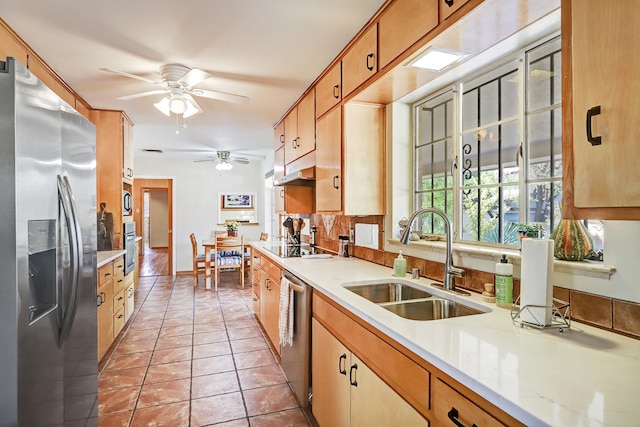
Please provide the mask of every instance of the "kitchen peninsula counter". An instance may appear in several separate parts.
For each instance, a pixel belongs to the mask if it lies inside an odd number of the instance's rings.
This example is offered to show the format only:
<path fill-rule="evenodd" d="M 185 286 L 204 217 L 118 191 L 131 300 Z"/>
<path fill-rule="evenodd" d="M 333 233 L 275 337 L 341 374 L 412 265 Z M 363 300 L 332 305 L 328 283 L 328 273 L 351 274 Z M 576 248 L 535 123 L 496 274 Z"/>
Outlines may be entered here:
<path fill-rule="evenodd" d="M 116 259 L 121 256 L 123 256 L 127 251 L 123 249 L 118 250 L 97 251 L 97 267 L 99 268 Z"/>
<path fill-rule="evenodd" d="M 611 426 L 636 425 L 640 416 L 640 408 L 637 404 L 638 380 L 640 376 L 640 341 L 574 322 L 563 333 L 556 329 L 522 328 L 513 324 L 510 311 L 482 301 L 481 296 L 462 297 L 451 295 L 451 299 L 461 299 L 490 308 L 490 313 L 431 321 L 415 321 L 401 318 L 340 286 L 345 282 L 393 279 L 392 269 L 359 259 L 334 257 L 329 259 L 281 258 L 263 248 L 264 243 L 251 243 L 264 255 L 272 259 L 344 308 L 385 334 L 432 365 L 526 425 L 531 426 L 562 426 L 595 425 Z M 413 281 L 408 274 L 406 280 L 429 289 L 432 281 L 425 278 Z"/>

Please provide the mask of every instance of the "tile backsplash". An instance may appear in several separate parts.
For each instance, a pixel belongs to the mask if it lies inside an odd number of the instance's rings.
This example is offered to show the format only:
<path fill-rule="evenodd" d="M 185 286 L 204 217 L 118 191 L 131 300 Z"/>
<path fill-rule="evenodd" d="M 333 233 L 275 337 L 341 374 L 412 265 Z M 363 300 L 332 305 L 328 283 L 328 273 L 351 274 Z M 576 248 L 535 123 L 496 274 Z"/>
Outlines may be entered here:
<path fill-rule="evenodd" d="M 640 340 L 640 304 L 636 303 L 565 288 L 554 286 L 554 298 L 570 303 L 571 320 L 591 325 Z M 311 224 L 317 227 L 317 245 L 335 252 L 338 248 L 338 235 L 349 235 L 351 229 L 355 229 L 355 223 L 379 224 L 379 242 L 384 242 L 384 216 L 375 216 L 355 217 L 336 215 L 331 230 L 327 233 L 323 224 L 321 215 L 315 214 L 311 216 Z M 456 286 L 475 292 L 480 293 L 484 290 L 484 283 L 494 282 L 494 273 L 465 268 L 465 276 L 461 278 L 456 278 Z M 420 276 L 442 282 L 444 273 L 444 264 L 411 256 L 405 255 L 407 262 L 407 271 L 411 271 L 414 267 L 420 268 Z M 350 252 L 352 256 L 389 267 L 393 267 L 393 261 L 398 254 L 359 246 L 354 246 Z M 514 278 L 514 286 L 513 295 L 515 301 L 520 294 L 520 281 Z"/>

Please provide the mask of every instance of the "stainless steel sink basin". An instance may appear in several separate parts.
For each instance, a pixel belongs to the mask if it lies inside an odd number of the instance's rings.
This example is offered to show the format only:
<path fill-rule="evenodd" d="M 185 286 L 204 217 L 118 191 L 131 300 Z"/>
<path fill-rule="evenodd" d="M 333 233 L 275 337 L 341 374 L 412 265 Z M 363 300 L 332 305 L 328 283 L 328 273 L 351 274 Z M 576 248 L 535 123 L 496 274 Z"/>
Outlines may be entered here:
<path fill-rule="evenodd" d="M 378 304 L 392 302 L 400 302 L 410 300 L 429 298 L 432 294 L 404 283 L 396 282 L 368 284 L 349 286 L 345 286 L 345 288 L 368 300 Z"/>
<path fill-rule="evenodd" d="M 386 309 L 401 317 L 414 320 L 436 320 L 478 314 L 484 312 L 456 302 L 445 299 L 433 298 L 427 300 L 397 303 L 393 304 L 387 304 L 381 305 Z"/>

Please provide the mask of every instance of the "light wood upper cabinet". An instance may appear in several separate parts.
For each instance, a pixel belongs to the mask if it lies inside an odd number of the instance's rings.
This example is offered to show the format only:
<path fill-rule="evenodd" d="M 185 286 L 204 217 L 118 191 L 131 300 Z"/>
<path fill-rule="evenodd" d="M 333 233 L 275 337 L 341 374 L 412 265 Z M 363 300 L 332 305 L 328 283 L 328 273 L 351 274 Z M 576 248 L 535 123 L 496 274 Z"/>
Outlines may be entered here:
<path fill-rule="evenodd" d="M 134 173 L 134 156 L 133 133 L 133 125 L 126 116 L 123 119 L 123 157 L 122 176 L 125 181 L 131 184 L 133 183 Z"/>
<path fill-rule="evenodd" d="M 377 61 L 378 57 L 377 52 L 377 24 L 373 24 L 345 55 L 342 61 L 342 67 L 343 71 L 342 75 L 343 93 L 343 97 L 348 95 L 355 89 L 377 72 Z"/>
<path fill-rule="evenodd" d="M 611 219 L 640 219 L 640 168 L 636 165 L 640 154 L 640 104 L 637 97 L 640 92 L 640 80 L 637 75 L 640 63 L 635 47 L 640 41 L 636 25 L 640 18 L 640 8 L 632 1 L 603 2 L 595 0 L 562 1 L 563 122 L 563 193 L 564 203 L 563 216 L 570 218 Z"/>
<path fill-rule="evenodd" d="M 280 148 L 284 147 L 285 143 L 285 121 L 283 120 L 275 127 L 274 132 L 274 150 L 278 150 Z"/>
<path fill-rule="evenodd" d="M 430 31 L 438 25 L 438 0 L 394 0 L 380 17 L 378 25 L 379 37 L 379 53 L 378 68 L 383 68 Z"/>
<path fill-rule="evenodd" d="M 445 20 L 452 14 L 456 11 L 463 5 L 470 0 L 439 0 L 440 5 L 439 8 L 439 16 L 441 22 Z"/>
<path fill-rule="evenodd" d="M 293 150 L 297 142 L 298 134 L 298 109 L 296 105 L 285 117 L 284 122 L 284 141 L 285 151 L 293 152 Z M 285 165 L 287 162 L 285 156 Z"/>
<path fill-rule="evenodd" d="M 28 53 L 26 48 L 7 25 L 0 18 L 0 61 L 5 61 L 7 57 L 13 57 L 20 62 L 23 66 L 27 66 Z"/>
<path fill-rule="evenodd" d="M 316 118 L 320 117 L 329 110 L 340 102 L 342 98 L 342 82 L 341 61 L 332 66 L 329 70 L 326 75 L 319 80 L 316 86 Z"/>
<path fill-rule="evenodd" d="M 125 138 L 131 138 L 130 134 L 132 125 L 130 121 L 122 111 L 106 110 L 91 110 L 91 120 L 96 126 L 96 158 L 97 212 L 101 212 L 101 204 L 105 202 L 105 209 L 113 215 L 113 249 L 122 249 L 122 229 L 123 215 L 122 194 L 124 183 L 123 174 Z"/>
<path fill-rule="evenodd" d="M 385 215 L 385 110 L 383 106 L 371 104 L 348 103 L 344 105 L 343 142 L 343 215 Z"/>
<path fill-rule="evenodd" d="M 316 145 L 315 112 L 315 93 L 312 89 L 304 96 L 298 105 L 297 109 L 298 131 L 298 140 L 295 147 L 293 156 L 287 156 L 287 164 L 296 159 L 297 159 L 314 150 Z"/>
<path fill-rule="evenodd" d="M 75 109 L 76 97 L 62 82 L 45 63 L 36 56 L 29 55 L 28 64 L 29 70 L 48 87 L 61 98 Z"/>
<path fill-rule="evenodd" d="M 316 212 L 336 212 L 342 211 L 342 108 L 337 108 L 317 121 L 316 175 Z"/>

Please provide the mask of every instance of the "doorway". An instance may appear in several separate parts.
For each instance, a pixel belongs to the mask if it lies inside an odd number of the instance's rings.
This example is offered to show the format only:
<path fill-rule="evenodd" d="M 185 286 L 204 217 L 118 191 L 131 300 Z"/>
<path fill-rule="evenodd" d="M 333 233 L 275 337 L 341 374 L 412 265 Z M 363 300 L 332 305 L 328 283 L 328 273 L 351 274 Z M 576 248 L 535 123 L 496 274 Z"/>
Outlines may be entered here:
<path fill-rule="evenodd" d="M 149 179 L 135 178 L 134 183 L 134 220 L 136 224 L 136 228 L 143 237 L 140 247 L 138 263 L 140 276 L 171 275 L 173 271 L 172 206 L 172 179 Z"/>

